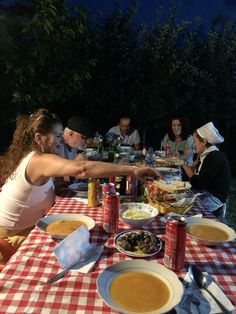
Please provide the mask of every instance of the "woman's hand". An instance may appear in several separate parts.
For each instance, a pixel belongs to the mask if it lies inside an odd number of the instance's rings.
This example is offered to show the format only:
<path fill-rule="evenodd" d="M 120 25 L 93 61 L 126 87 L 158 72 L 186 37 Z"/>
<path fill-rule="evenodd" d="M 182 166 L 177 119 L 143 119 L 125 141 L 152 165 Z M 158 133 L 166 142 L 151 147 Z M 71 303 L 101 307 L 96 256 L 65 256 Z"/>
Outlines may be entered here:
<path fill-rule="evenodd" d="M 157 179 L 161 179 L 162 177 L 160 173 L 154 168 L 150 167 L 135 167 L 134 175 L 141 181 L 146 181 L 144 180 L 148 178 Z"/>

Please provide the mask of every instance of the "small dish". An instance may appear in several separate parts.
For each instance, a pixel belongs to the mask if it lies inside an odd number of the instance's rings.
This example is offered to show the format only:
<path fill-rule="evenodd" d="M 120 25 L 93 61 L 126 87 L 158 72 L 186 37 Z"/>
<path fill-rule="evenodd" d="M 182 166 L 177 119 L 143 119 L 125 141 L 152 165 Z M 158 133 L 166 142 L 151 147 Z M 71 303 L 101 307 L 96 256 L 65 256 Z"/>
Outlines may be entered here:
<path fill-rule="evenodd" d="M 137 257 L 142 258 L 152 256 L 158 253 L 162 248 L 162 242 L 158 237 L 157 235 L 151 232 L 144 230 L 130 230 L 128 231 L 124 231 L 118 234 L 117 235 L 114 240 L 115 247 L 116 247 L 118 251 L 125 254 L 125 255 L 133 257 Z M 141 234 L 141 233 L 146 235 L 148 236 L 153 235 L 151 236 L 155 236 L 155 244 L 156 248 L 154 252 L 150 253 L 145 253 L 141 252 L 141 250 L 137 248 L 137 251 L 134 251 L 126 250 L 122 247 L 121 242 L 123 238 L 123 241 L 126 237 L 126 239 L 131 236 Z"/>
<path fill-rule="evenodd" d="M 128 203 L 124 203 L 120 205 L 119 219 L 124 223 L 134 228 L 140 228 L 150 223 L 157 217 L 158 213 L 158 209 L 157 209 L 149 204 L 135 202 L 132 202 Z M 147 217 L 142 216 L 144 213 Z"/>

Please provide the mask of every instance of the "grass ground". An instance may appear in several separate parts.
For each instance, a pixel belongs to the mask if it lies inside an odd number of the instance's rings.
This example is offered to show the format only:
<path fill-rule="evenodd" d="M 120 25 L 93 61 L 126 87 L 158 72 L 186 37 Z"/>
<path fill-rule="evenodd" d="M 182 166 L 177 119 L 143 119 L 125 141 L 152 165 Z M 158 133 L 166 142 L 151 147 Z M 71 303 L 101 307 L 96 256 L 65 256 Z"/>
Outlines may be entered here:
<path fill-rule="evenodd" d="M 230 192 L 227 209 L 226 216 L 226 218 L 232 227 L 236 230 L 236 178 L 234 177 L 231 182 Z"/>

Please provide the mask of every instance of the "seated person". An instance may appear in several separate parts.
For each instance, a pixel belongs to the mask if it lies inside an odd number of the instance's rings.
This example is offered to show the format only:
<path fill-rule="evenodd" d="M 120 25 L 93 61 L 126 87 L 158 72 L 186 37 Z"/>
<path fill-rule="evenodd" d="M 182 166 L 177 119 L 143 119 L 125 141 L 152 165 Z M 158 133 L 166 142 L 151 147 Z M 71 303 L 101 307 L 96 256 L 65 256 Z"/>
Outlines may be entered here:
<path fill-rule="evenodd" d="M 67 125 L 64 129 L 63 135 L 64 143 L 58 148 L 56 148 L 55 153 L 59 155 L 64 158 L 71 160 L 83 160 L 84 158 L 82 153 L 83 149 L 87 147 L 87 139 L 92 136 L 92 131 L 87 120 L 83 117 L 79 116 L 73 116 L 68 120 Z M 73 178 L 65 177 L 59 177 L 54 178 L 54 183 L 56 187 L 60 192 L 60 187 L 64 186 L 68 182 L 73 181 Z"/>
<path fill-rule="evenodd" d="M 218 132 L 211 121 L 196 130 L 193 135 L 196 152 L 199 156 L 200 164 L 194 169 L 185 164 L 182 167 L 189 179 L 194 192 L 204 192 L 204 194 L 200 196 L 206 208 L 220 218 L 224 218 L 226 210 L 226 201 L 229 191 L 230 181 L 231 175 L 229 162 L 223 153 L 219 151 L 215 144 L 223 143 L 224 139 Z"/>
<path fill-rule="evenodd" d="M 83 159 L 82 155 L 78 153 L 84 149 L 87 145 L 87 139 L 93 136 L 92 131 L 87 120 L 83 117 L 79 116 L 72 116 L 68 121 L 67 125 L 64 130 L 63 136 L 64 140 L 64 145 L 60 147 L 60 150 L 55 152 L 64 158 L 72 160 L 77 159 Z"/>
<path fill-rule="evenodd" d="M 184 160 L 188 162 L 189 165 L 192 165 L 193 161 L 193 138 L 191 134 L 190 133 L 188 125 L 188 121 L 182 117 L 176 116 L 174 116 L 169 119 L 168 131 L 161 142 L 161 147 L 164 151 L 165 149 L 167 144 L 169 145 L 170 149 L 170 155 L 173 156 L 177 156 Z"/>
<path fill-rule="evenodd" d="M 137 150 L 141 149 L 140 148 L 140 137 L 137 129 L 132 128 L 130 125 L 131 121 L 129 117 L 124 116 L 122 117 L 121 117 L 119 122 L 117 126 L 112 127 L 107 133 L 112 133 L 120 137 L 121 141 L 121 145 L 125 145 L 126 144 L 130 146 L 132 146 Z"/>
<path fill-rule="evenodd" d="M 97 161 L 81 160 L 69 160 L 61 157 L 55 154 L 55 146 L 60 146 L 62 142 L 63 128 L 61 121 L 56 115 L 43 108 L 37 110 L 29 116 L 18 116 L 16 120 L 16 127 L 11 144 L 3 158 L 3 167 L 0 168 L 0 177 L 2 185 L 2 190 L 0 193 L 0 237 L 6 240 L 17 249 L 33 228 L 38 220 L 45 215 L 45 208 L 49 208 L 54 204 L 55 198 L 55 190 L 52 177 L 60 177 L 71 176 L 78 179 L 97 178 L 107 178 L 111 176 L 134 176 L 141 180 L 149 176 L 158 177 L 157 171 L 153 168 L 135 167 L 127 165 L 120 165 Z"/>

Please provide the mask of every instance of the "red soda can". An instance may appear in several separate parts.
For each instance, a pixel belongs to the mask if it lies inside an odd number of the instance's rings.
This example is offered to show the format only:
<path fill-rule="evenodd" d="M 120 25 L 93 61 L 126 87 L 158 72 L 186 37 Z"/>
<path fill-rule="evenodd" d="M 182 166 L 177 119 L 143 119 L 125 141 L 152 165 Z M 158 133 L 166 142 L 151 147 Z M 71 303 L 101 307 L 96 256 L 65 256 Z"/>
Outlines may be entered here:
<path fill-rule="evenodd" d="M 132 188 L 133 183 L 132 180 L 133 182 L 132 178 L 133 180 L 132 176 L 127 176 L 126 179 L 126 193 L 124 194 L 128 195 L 132 195 L 132 191 L 133 187 Z"/>
<path fill-rule="evenodd" d="M 103 184 L 102 185 L 102 207 L 104 204 L 104 200 L 106 191 L 107 192 L 116 192 L 115 189 L 115 184 L 113 183 L 105 183 Z"/>
<path fill-rule="evenodd" d="M 170 145 L 168 144 L 166 144 L 165 151 L 165 156 L 168 157 L 170 156 Z"/>
<path fill-rule="evenodd" d="M 126 195 L 128 195 L 137 196 L 138 180 L 138 179 L 131 176 L 127 176 L 126 179 Z"/>
<path fill-rule="evenodd" d="M 116 180 L 116 177 L 115 176 L 111 176 L 110 178 L 109 176 L 109 183 L 111 183 L 115 184 Z"/>
<path fill-rule="evenodd" d="M 117 232 L 118 230 L 119 212 L 120 204 L 119 193 L 115 192 L 106 192 L 105 194 L 103 210 L 103 229 L 108 233 L 113 234 Z"/>
<path fill-rule="evenodd" d="M 165 248 L 164 255 L 164 264 L 169 268 L 174 271 L 179 271 L 184 267 L 185 261 L 186 234 L 186 227 L 187 225 L 186 220 L 183 216 L 180 216 L 176 217 L 169 217 L 166 222 Z"/>

